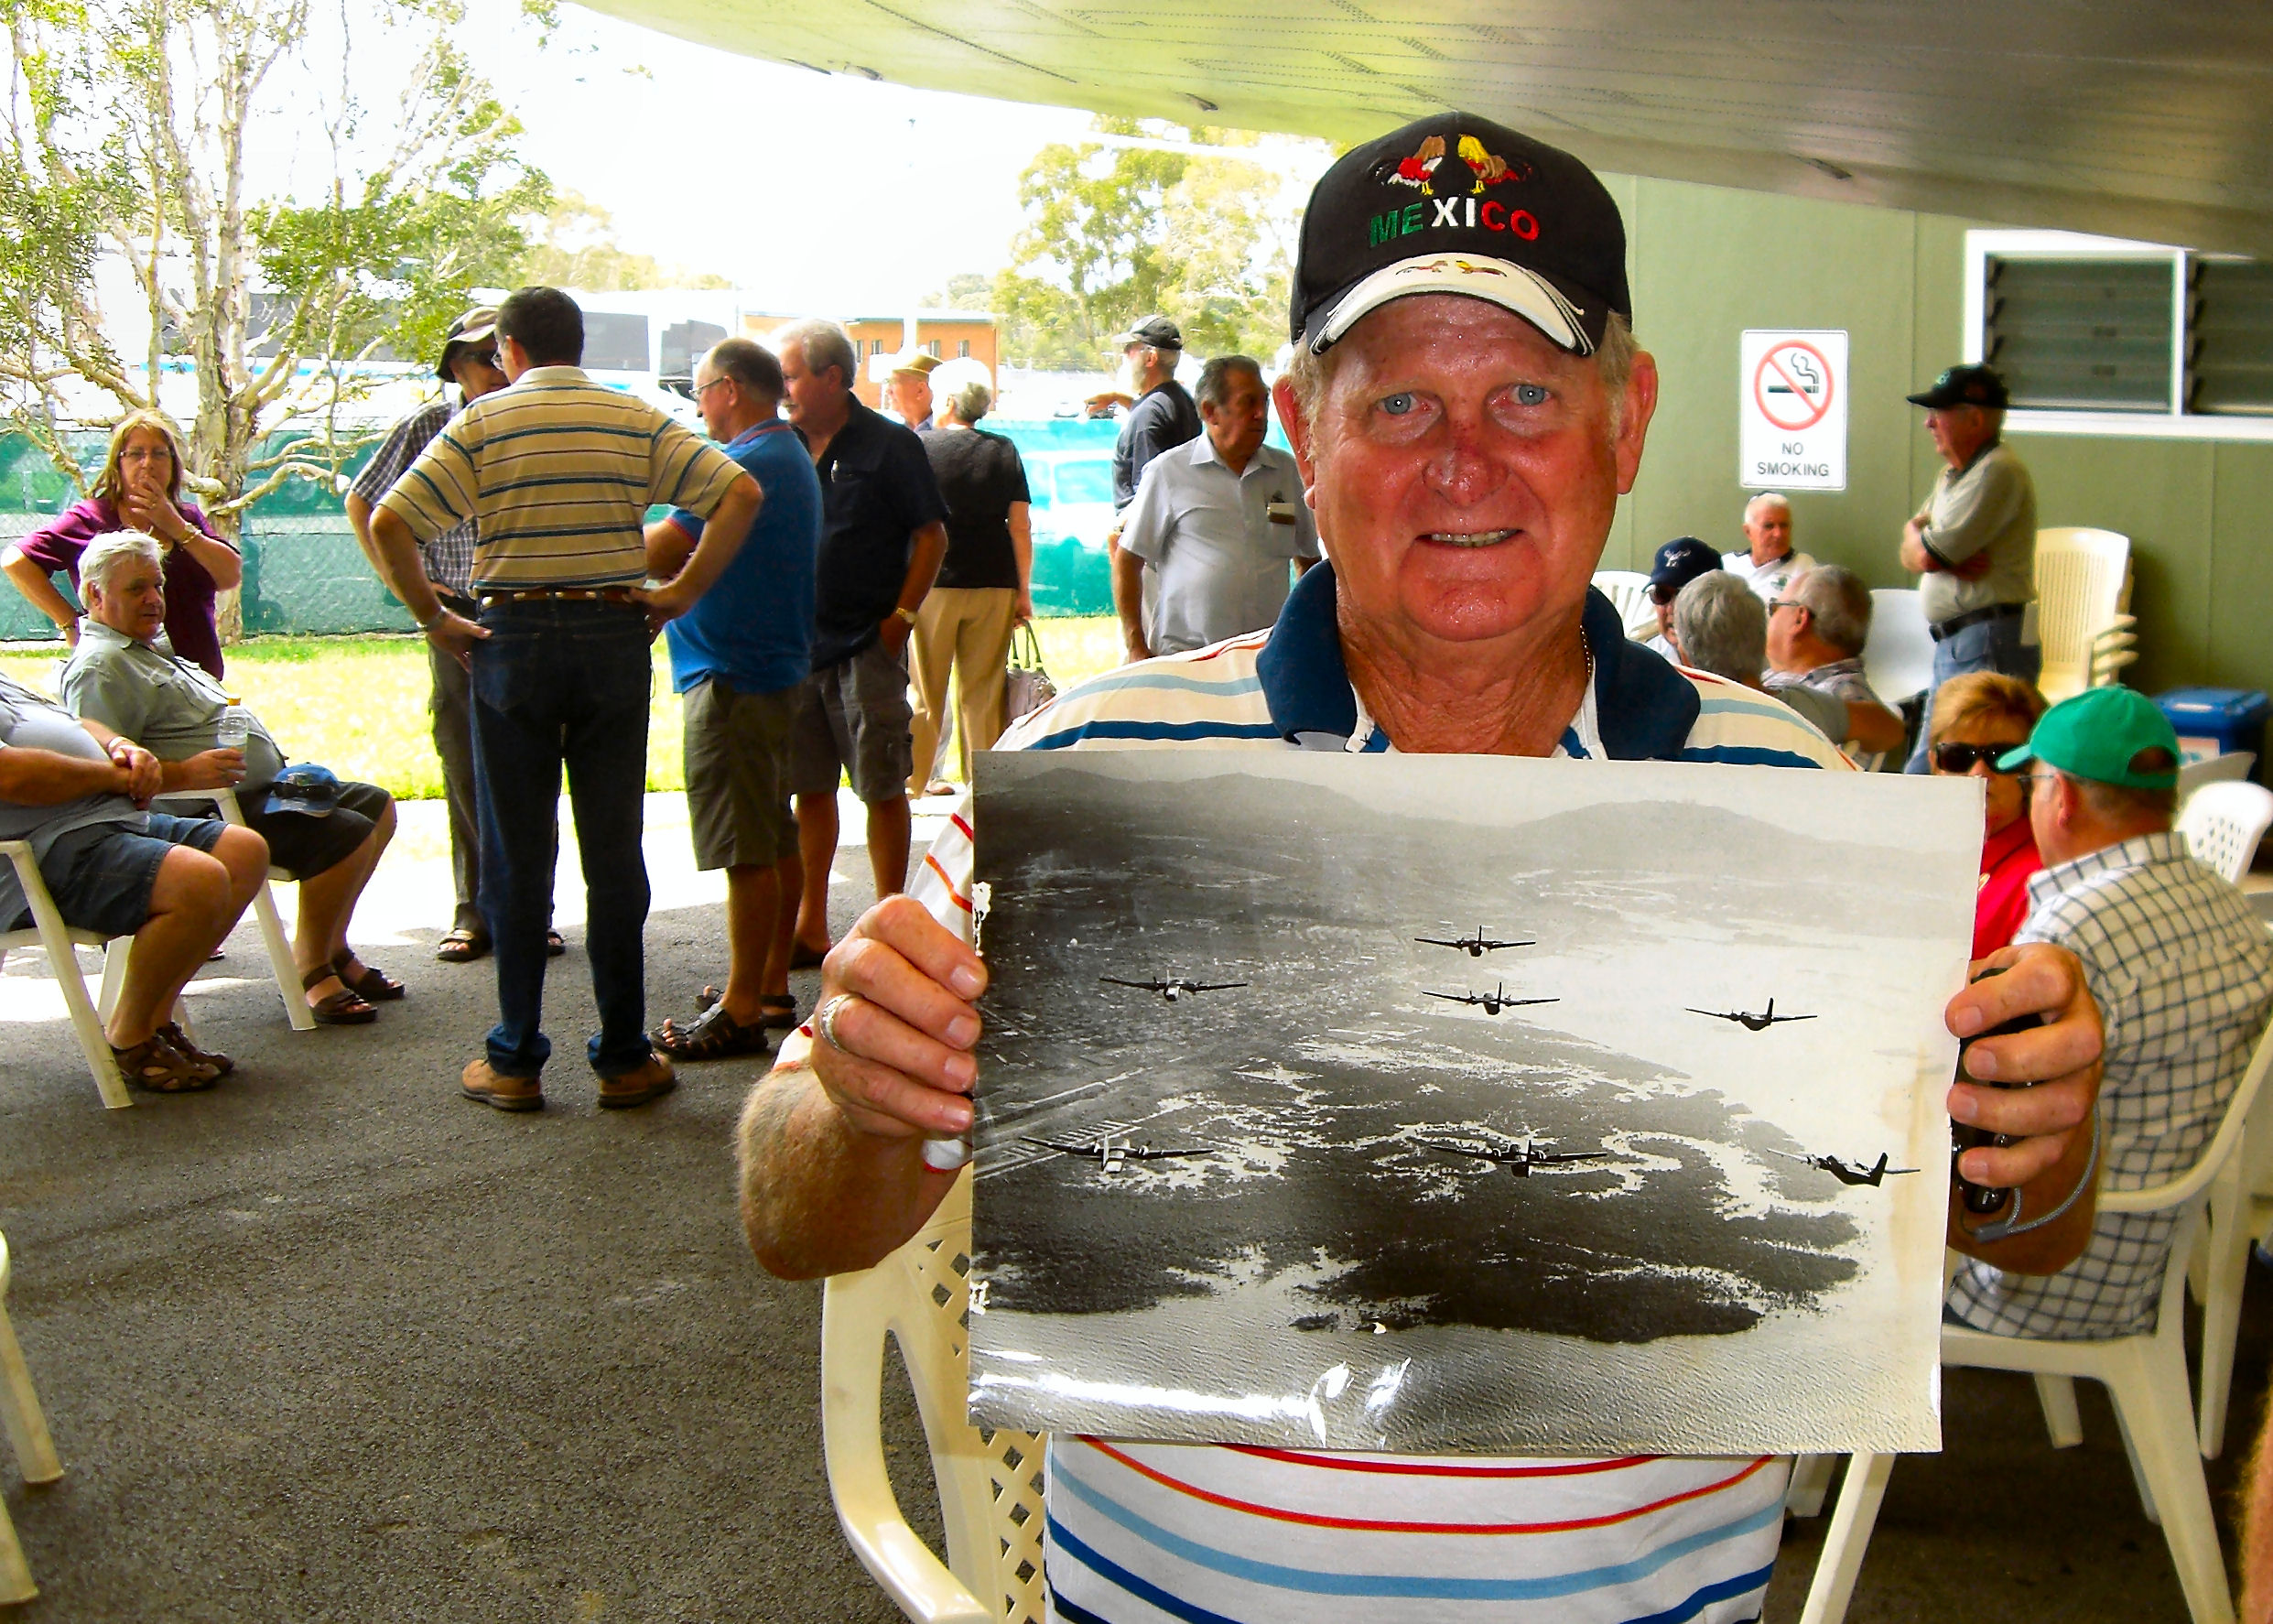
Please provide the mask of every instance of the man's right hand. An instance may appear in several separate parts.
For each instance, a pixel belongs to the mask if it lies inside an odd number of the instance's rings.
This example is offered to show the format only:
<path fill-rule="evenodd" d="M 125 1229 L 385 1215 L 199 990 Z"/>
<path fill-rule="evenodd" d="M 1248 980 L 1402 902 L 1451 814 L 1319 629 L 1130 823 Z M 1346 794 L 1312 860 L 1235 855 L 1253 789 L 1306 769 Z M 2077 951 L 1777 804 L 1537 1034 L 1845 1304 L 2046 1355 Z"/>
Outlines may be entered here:
<path fill-rule="evenodd" d="M 242 782 L 245 775 L 245 756 L 240 749 L 214 749 L 189 757 L 179 764 L 178 781 L 172 787 L 179 789 L 204 789 L 232 787 Z"/>
<path fill-rule="evenodd" d="M 445 609 L 440 619 L 428 628 L 425 634 L 431 644 L 454 657 L 461 666 L 470 667 L 470 653 L 477 643 L 489 637 L 490 633 L 478 624 Z"/>
<path fill-rule="evenodd" d="M 835 1043 L 817 1027 L 809 1062 L 822 1088 L 850 1126 L 882 1138 L 951 1137 L 969 1131 L 975 1113 L 969 1097 L 978 1073 L 973 1051 L 981 1027 L 975 1001 L 986 987 L 987 972 L 979 957 L 912 898 L 896 894 L 871 907 L 825 959 L 818 1008 L 845 994 L 831 1021 Z"/>

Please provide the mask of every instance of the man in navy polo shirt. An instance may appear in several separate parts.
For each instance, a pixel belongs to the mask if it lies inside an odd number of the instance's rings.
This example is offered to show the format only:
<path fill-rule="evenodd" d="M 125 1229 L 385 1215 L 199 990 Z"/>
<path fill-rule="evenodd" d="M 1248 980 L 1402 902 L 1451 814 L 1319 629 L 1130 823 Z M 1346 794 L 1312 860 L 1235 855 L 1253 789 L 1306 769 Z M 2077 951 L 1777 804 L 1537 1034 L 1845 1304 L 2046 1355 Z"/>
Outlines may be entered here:
<path fill-rule="evenodd" d="M 776 335 L 790 421 L 806 439 L 822 492 L 822 530 L 817 561 L 811 675 L 793 747 L 793 780 L 804 867 L 792 965 L 817 964 L 830 945 L 827 911 L 829 875 L 838 839 L 837 788 L 844 773 L 866 808 L 869 854 L 879 900 L 904 888 L 913 826 L 906 791 L 914 756 L 906 660 L 907 642 L 948 547 L 945 503 L 920 437 L 864 406 L 851 392 L 857 366 L 851 341 L 839 326 L 818 320 L 797 323 Z"/>
<path fill-rule="evenodd" d="M 724 988 L 687 1027 L 667 1021 L 655 1035 L 655 1046 L 675 1059 L 702 1060 L 764 1051 L 764 1029 L 796 1023 L 787 979 L 801 870 L 790 788 L 791 742 L 806 695 L 820 524 L 820 487 L 803 443 L 777 412 L 785 382 L 775 356 L 749 339 L 730 337 L 705 355 L 693 373 L 694 398 L 710 434 L 760 486 L 762 503 L 738 554 L 694 609 L 666 627 L 675 684 L 684 706 L 683 752 L 691 833 L 699 869 L 726 871 L 729 970 Z M 678 510 L 645 528 L 650 572 L 668 579 L 700 536 L 700 516 Z"/>

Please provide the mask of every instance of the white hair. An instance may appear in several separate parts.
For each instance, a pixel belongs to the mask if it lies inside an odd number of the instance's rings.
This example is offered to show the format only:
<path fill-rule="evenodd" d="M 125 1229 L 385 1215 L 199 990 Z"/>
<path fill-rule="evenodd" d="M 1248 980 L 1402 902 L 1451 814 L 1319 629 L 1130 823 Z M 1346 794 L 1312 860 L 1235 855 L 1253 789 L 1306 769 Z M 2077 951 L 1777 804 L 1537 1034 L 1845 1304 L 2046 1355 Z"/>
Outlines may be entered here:
<path fill-rule="evenodd" d="M 843 328 L 836 322 L 817 318 L 796 322 L 773 333 L 773 346 L 776 354 L 794 342 L 799 347 L 807 372 L 815 374 L 834 368 L 839 373 L 844 386 L 849 393 L 857 382 L 859 367 L 856 347 Z"/>
<path fill-rule="evenodd" d="M 1757 513 L 1768 509 L 1781 510 L 1788 515 L 1791 513 L 1791 504 L 1786 496 L 1778 493 L 1770 492 L 1758 494 L 1747 503 L 1744 512 L 1744 520 L 1748 525 L 1753 521 Z"/>
<path fill-rule="evenodd" d="M 162 568 L 162 548 L 157 538 L 140 531 L 124 530 L 102 534 L 88 544 L 78 563 L 81 585 L 108 593 L 110 579 L 123 562 L 133 560 Z"/>
<path fill-rule="evenodd" d="M 1673 604 L 1673 636 L 1684 664 L 1748 686 L 1758 686 L 1766 663 L 1766 612 L 1764 604 L 1744 581 L 1726 570 L 1715 569 L 1701 575 L 1683 588 Z"/>

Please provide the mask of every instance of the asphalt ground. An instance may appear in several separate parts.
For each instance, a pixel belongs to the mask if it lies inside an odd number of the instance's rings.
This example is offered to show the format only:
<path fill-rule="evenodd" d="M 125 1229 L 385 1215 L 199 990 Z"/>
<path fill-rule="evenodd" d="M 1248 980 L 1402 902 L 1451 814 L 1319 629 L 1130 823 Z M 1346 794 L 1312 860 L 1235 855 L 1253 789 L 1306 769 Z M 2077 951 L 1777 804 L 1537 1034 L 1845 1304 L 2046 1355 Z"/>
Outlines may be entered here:
<path fill-rule="evenodd" d="M 367 902 L 355 939 L 410 990 L 370 1028 L 289 1032 L 249 924 L 195 985 L 201 1040 L 235 1055 L 240 1071 L 214 1092 L 102 1110 L 38 954 L 16 955 L 0 976 L 0 1223 L 16 1260 L 8 1306 L 67 1469 L 60 1483 L 27 1489 L 0 1455 L 0 1490 L 44 1594 L 11 1620 L 888 1620 L 898 1616 L 849 1554 L 829 1507 L 817 1435 L 819 1287 L 771 1281 L 745 1253 L 732 1205 L 731 1127 L 759 1062 L 682 1067 L 678 1091 L 642 1110 L 600 1113 L 579 1044 L 593 1023 L 572 850 L 564 856 L 561 923 L 572 947 L 549 977 L 547 1110 L 509 1117 L 457 1098 L 456 1077 L 492 1016 L 489 969 L 432 961 L 449 896 L 438 818 L 417 804 Z M 1945 1377 L 1946 1453 L 1898 1465 L 1849 1618 L 1862 1621 L 1940 1619 L 2182 1619 L 2184 1609 L 2159 1532 L 2141 1516 L 2112 1415 L 2096 1386 L 2084 1387 L 2084 1445 L 2051 1451 L 2025 1378 L 1959 1370 Z M 725 968 L 719 883 L 691 872 L 678 797 L 652 798 L 648 843 L 657 903 L 647 931 L 650 1018 L 692 1013 L 692 991 Z M 2234 1467 L 2262 1408 L 2273 1277 L 2256 1270 L 2237 1369 L 2233 1448 L 2210 1468 L 2231 1555 Z M 914 1408 L 896 1380 L 887 1388 L 887 1433 L 903 1501 L 936 1540 Z M 1796 1619 L 1827 1519 L 1790 1525 L 1767 1619 Z M 847 847 L 831 899 L 840 930 L 868 893 L 866 852 Z"/>

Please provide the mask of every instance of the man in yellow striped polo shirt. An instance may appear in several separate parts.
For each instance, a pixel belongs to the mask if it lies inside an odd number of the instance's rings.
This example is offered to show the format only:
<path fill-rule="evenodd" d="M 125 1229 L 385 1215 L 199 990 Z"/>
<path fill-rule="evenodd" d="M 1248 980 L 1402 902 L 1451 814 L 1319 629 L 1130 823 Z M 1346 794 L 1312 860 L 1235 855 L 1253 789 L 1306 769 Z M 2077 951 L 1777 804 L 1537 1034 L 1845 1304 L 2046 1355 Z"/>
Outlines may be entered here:
<path fill-rule="evenodd" d="M 650 898 L 641 844 L 653 635 L 699 599 L 738 549 L 762 499 L 756 484 L 730 458 L 648 403 L 592 383 L 579 368 L 584 331 L 579 308 L 559 289 L 532 286 L 508 297 L 497 313 L 498 356 L 510 385 L 468 405 L 379 501 L 371 523 L 390 581 L 434 645 L 470 665 L 482 850 L 480 902 L 494 944 L 501 1017 L 460 1081 L 465 1096 L 506 1110 L 541 1108 L 540 1071 L 551 1050 L 540 1019 L 561 769 L 566 765 L 588 893 L 587 947 L 601 1025 L 586 1048 L 604 1108 L 642 1105 L 672 1088 L 672 1069 L 645 1036 L 643 930 Z M 471 517 L 479 528 L 471 585 L 481 607 L 478 625 L 445 609 L 425 572 L 417 545 Z M 654 503 L 693 510 L 708 522 L 687 563 L 668 583 L 644 590 L 644 518 Z"/>

